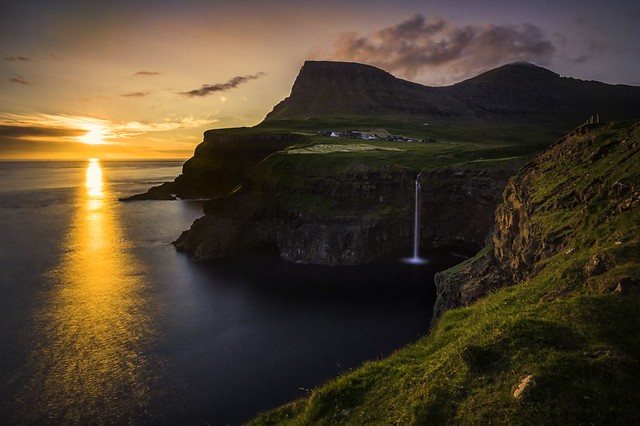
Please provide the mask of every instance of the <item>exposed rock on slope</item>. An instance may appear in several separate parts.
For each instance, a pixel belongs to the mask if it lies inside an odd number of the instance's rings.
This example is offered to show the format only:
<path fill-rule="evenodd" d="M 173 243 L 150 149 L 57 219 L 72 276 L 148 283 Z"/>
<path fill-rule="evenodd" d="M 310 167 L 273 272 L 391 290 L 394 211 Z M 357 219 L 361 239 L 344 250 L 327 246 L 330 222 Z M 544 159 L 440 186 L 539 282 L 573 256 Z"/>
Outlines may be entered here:
<path fill-rule="evenodd" d="M 585 277 L 597 276 L 621 262 L 628 254 L 614 255 L 630 237 L 623 225 L 629 213 L 640 208 L 640 123 L 628 127 L 609 123 L 580 127 L 525 166 L 509 181 L 504 192 L 503 202 L 496 210 L 496 228 L 491 238 L 491 246 L 481 254 L 463 265 L 435 275 L 438 294 L 434 317 L 451 308 L 468 305 L 482 296 L 502 286 L 515 284 L 538 274 L 545 266 L 547 260 L 563 253 L 570 255 L 577 249 L 590 250 L 593 243 L 606 246 L 601 252 L 596 252 L 583 269 Z M 598 282 L 599 291 L 606 288 L 613 291 L 622 281 L 613 281 L 609 283 Z M 640 258 L 640 250 L 636 249 L 636 260 Z M 626 277 L 627 281 L 639 279 Z"/>

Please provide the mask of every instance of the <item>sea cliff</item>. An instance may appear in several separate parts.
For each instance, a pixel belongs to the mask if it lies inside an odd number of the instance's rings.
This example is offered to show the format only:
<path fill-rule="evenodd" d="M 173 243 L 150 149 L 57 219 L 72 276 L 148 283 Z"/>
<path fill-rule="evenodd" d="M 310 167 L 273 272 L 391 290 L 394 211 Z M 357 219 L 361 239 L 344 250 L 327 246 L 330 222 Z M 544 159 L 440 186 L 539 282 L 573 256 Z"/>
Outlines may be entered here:
<path fill-rule="evenodd" d="M 585 246 L 585 241 L 576 239 L 576 235 L 587 234 L 592 235 L 587 245 L 609 240 L 615 245 L 611 248 L 594 254 L 590 261 L 599 274 L 618 262 L 610 251 L 617 246 L 621 246 L 629 237 L 623 226 L 612 230 L 609 236 L 601 229 L 599 238 L 595 237 L 595 229 L 602 227 L 640 204 L 640 190 L 618 167 L 627 167 L 637 161 L 638 145 L 637 139 L 638 125 L 631 126 L 626 133 L 606 139 L 607 134 L 616 134 L 615 125 L 608 123 L 581 126 L 522 168 L 509 181 L 505 189 L 502 202 L 495 212 L 495 226 L 486 249 L 479 255 L 452 271 L 445 271 L 435 276 L 438 295 L 434 315 L 435 319 L 449 308 L 468 305 L 480 297 L 505 285 L 511 285 L 526 280 L 540 272 L 548 259 L 564 252 L 571 255 L 577 248 L 577 242 Z M 626 170 L 633 180 L 633 170 Z M 609 283 L 614 288 L 620 283 Z M 591 267 L 585 265 L 585 272 Z"/>
<path fill-rule="evenodd" d="M 294 262 L 335 265 L 354 265 L 363 263 L 410 248 L 413 240 L 414 180 L 420 171 L 389 165 L 383 167 L 373 166 L 362 159 L 355 159 L 341 164 L 338 172 L 328 173 L 324 160 L 318 156 L 291 161 L 296 154 L 278 153 L 264 161 L 238 191 L 223 199 L 210 202 L 205 207 L 206 214 L 179 237 L 175 244 L 177 248 L 199 259 L 222 257 L 267 244 L 276 246 L 282 258 Z M 492 224 L 493 214 L 505 184 L 512 171 L 508 168 L 453 167 L 422 172 L 420 179 L 423 188 L 420 209 L 423 225 L 420 230 L 420 240 L 424 248 L 455 247 L 472 252 L 481 247 Z"/>
<path fill-rule="evenodd" d="M 495 228 L 486 247 L 471 259 L 438 275 L 439 310 L 430 334 L 383 360 L 370 362 L 310 392 L 309 396 L 258 417 L 251 424 L 634 424 L 637 420 L 637 405 L 640 398 L 640 220 L 640 122 L 588 125 L 578 128 L 519 170 L 509 181 L 495 215 Z"/>

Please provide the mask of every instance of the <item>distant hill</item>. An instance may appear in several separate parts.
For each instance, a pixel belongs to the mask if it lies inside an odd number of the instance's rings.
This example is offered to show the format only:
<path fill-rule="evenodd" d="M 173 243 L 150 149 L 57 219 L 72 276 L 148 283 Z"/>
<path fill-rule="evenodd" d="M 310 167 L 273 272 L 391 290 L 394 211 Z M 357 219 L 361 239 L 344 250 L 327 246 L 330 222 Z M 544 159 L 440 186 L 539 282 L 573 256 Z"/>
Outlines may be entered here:
<path fill-rule="evenodd" d="M 506 119 L 514 120 L 535 118 L 565 120 L 583 120 L 592 115 L 599 114 L 602 120 L 640 119 L 640 87 L 608 84 L 563 77 L 547 69 L 531 64 L 521 62 L 505 65 L 454 85 L 443 87 L 430 87 L 400 79 L 380 69 L 365 64 L 324 61 L 307 61 L 301 69 L 289 96 L 278 104 L 266 117 L 265 121 L 306 119 L 312 117 L 347 115 L 410 116 L 472 120 Z"/>

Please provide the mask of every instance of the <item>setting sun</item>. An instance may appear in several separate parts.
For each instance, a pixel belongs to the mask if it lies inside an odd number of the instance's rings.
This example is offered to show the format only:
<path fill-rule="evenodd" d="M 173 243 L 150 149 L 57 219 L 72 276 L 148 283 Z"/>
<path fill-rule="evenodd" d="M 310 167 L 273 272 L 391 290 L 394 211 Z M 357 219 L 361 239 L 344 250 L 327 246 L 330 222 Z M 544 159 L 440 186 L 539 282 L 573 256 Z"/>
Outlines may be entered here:
<path fill-rule="evenodd" d="M 78 137 L 78 140 L 85 144 L 92 145 L 98 145 L 107 143 L 104 140 L 106 133 L 106 128 L 100 125 L 95 124 L 87 125 L 87 133 L 83 135 Z"/>

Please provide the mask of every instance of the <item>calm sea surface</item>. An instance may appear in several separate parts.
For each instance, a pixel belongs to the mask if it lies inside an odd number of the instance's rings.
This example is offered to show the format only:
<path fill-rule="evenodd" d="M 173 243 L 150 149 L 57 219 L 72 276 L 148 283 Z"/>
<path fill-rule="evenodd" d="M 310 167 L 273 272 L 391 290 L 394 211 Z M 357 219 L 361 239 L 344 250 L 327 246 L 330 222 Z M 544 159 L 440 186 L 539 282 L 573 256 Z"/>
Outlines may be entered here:
<path fill-rule="evenodd" d="M 431 253 L 428 266 L 406 265 L 394 259 L 362 267 L 324 267 L 287 264 L 272 253 L 258 253 L 207 263 L 194 262 L 174 250 L 171 242 L 201 214 L 201 203 L 190 201 L 163 201 L 117 202 L 118 197 L 143 191 L 158 182 L 171 180 L 180 172 L 181 162 L 0 162 L 0 414 L 2 423 L 64 424 L 106 423 L 237 424 L 264 410 L 305 395 L 310 389 L 367 360 L 378 359 L 427 333 L 434 295 L 432 273 L 460 260 L 445 253 Z"/>

